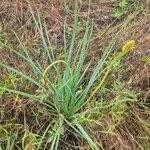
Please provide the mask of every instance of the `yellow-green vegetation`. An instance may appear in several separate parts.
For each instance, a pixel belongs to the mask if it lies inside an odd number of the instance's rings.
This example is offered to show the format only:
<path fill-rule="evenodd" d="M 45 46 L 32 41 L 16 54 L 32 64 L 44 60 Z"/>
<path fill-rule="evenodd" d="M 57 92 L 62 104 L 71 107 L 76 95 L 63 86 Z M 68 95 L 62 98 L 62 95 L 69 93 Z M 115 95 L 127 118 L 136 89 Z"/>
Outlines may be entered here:
<path fill-rule="evenodd" d="M 0 26 L 0 150 L 72 150 L 76 149 L 111 150 L 121 150 L 125 149 L 142 150 L 149 150 L 150 144 L 149 100 L 150 96 L 149 81 L 149 55 L 147 55 L 147 39 L 144 37 L 148 37 L 147 26 L 150 22 L 145 23 L 148 18 L 148 14 L 147 1 L 130 1 L 126 0 L 114 1 L 77 1 L 34 1 L 34 0 L 22 2 L 21 1 L 13 2 L 7 0 L 7 2 L 0 2 L 0 10 L 3 17 Z M 13 14 L 5 12 L 3 8 L 8 9 Z M 141 26 L 143 28 L 142 33 L 138 33 Z M 15 11 L 11 11 L 14 5 Z M 103 16 L 96 16 L 97 13 Z M 143 41 L 145 42 L 143 47 Z"/>

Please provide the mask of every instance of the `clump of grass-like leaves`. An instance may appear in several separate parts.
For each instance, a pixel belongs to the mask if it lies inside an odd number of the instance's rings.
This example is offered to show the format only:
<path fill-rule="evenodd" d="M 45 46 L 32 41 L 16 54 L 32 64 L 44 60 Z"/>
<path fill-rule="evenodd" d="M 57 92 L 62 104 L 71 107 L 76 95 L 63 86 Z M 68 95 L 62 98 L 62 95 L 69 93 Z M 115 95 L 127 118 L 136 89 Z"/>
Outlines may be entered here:
<path fill-rule="evenodd" d="M 31 67 L 35 75 L 35 78 L 32 78 L 16 68 L 14 68 L 0 61 L 0 67 L 5 68 L 14 73 L 33 84 L 40 92 L 39 96 L 34 93 L 28 93 L 24 91 L 20 91 L 19 89 L 11 89 L 6 86 L 0 86 L 0 91 L 13 93 L 18 94 L 24 97 L 29 98 L 39 103 L 48 108 L 52 115 L 58 116 L 55 122 L 55 129 L 51 131 L 49 137 L 48 142 L 51 143 L 50 149 L 57 149 L 59 144 L 60 137 L 63 132 L 64 124 L 68 125 L 88 142 L 92 149 L 99 149 L 97 145 L 95 144 L 81 124 L 76 121 L 74 115 L 88 102 L 89 102 L 97 91 L 105 81 L 112 68 L 114 63 L 123 57 L 126 52 L 122 51 L 115 56 L 109 63 L 106 63 L 107 58 L 112 51 L 115 44 L 117 38 L 119 34 L 127 24 L 132 18 L 134 16 L 130 16 L 124 23 L 119 31 L 117 32 L 115 37 L 110 41 L 103 54 L 98 61 L 96 66 L 91 74 L 87 83 L 85 84 L 83 81 L 86 73 L 91 62 L 86 62 L 87 66 L 83 72 L 83 67 L 85 64 L 85 59 L 87 55 L 88 51 L 89 42 L 92 35 L 93 27 L 92 23 L 90 22 L 89 11 L 87 19 L 84 33 L 82 39 L 76 39 L 76 35 L 78 34 L 79 25 L 78 27 L 78 16 L 77 5 L 75 11 L 74 24 L 71 39 L 69 45 L 66 38 L 66 32 L 67 24 L 65 20 L 64 27 L 64 31 L 63 40 L 64 44 L 63 51 L 63 59 L 58 59 L 56 58 L 50 41 L 48 31 L 45 23 L 42 24 L 39 13 L 35 14 L 31 8 L 31 13 L 34 21 L 42 40 L 43 46 L 43 55 L 46 62 L 44 67 L 37 62 L 39 61 L 33 61 L 33 59 L 30 55 L 27 47 L 23 44 L 15 33 L 17 39 L 22 48 L 23 53 L 18 52 L 6 43 L 0 42 L 2 46 L 10 50 L 21 58 L 25 60 Z M 41 149 L 41 145 L 44 140 L 46 133 L 51 129 L 51 124 L 49 124 L 43 135 L 37 145 L 37 149 Z M 96 88 L 92 91 L 94 85 L 96 81 L 100 82 Z M 104 76 L 101 81 L 98 80 L 101 75 L 105 75 Z M 76 43 L 78 47 L 77 51 L 74 51 Z M 51 72 L 56 73 L 53 77 Z M 92 94 L 89 96 L 87 95 Z"/>

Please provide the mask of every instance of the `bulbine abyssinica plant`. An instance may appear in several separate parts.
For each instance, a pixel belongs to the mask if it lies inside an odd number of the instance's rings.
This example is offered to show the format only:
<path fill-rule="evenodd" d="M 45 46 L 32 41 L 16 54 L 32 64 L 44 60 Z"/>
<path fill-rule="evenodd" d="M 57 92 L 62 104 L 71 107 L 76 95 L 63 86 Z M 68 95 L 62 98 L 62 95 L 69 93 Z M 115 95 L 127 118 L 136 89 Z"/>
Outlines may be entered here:
<path fill-rule="evenodd" d="M 134 15 L 129 16 L 124 22 L 120 28 L 120 29 L 109 43 L 105 50 L 103 54 L 98 61 L 96 66 L 90 76 L 86 85 L 83 81 L 91 62 L 85 62 L 88 51 L 89 42 L 92 35 L 93 27 L 89 15 L 90 11 L 89 10 L 87 20 L 85 26 L 84 33 L 81 39 L 77 39 L 78 30 L 79 28 L 78 24 L 79 20 L 78 15 L 77 6 L 76 6 L 74 18 L 74 24 L 71 36 L 70 43 L 67 40 L 66 32 L 67 26 L 67 21 L 64 22 L 63 43 L 64 43 L 63 50 L 63 58 L 58 60 L 54 53 L 51 41 L 47 30 L 46 23 L 42 23 L 39 12 L 35 13 L 31 10 L 32 17 L 35 23 L 37 29 L 40 35 L 43 46 L 42 52 L 45 60 L 45 65 L 41 65 L 38 61 L 34 60 L 30 54 L 28 48 L 19 38 L 16 33 L 14 33 L 22 49 L 22 52 L 19 52 L 7 43 L 7 44 L 0 41 L 0 44 L 5 48 L 11 50 L 11 53 L 14 53 L 25 61 L 30 65 L 34 73 L 34 77 L 27 75 L 20 70 L 12 67 L 3 62 L 0 62 L 0 67 L 7 69 L 33 84 L 40 93 L 41 94 L 32 93 L 28 93 L 25 91 L 21 91 L 18 89 L 11 89 L 6 86 L 0 86 L 0 90 L 4 92 L 9 92 L 14 94 L 18 94 L 22 96 L 30 99 L 41 104 L 49 109 L 50 113 L 54 115 L 58 115 L 56 120 L 55 129 L 50 134 L 49 142 L 51 142 L 51 149 L 57 149 L 60 137 L 63 133 L 64 123 L 68 124 L 72 128 L 88 142 L 92 149 L 99 149 L 98 147 L 92 140 L 86 131 L 81 124 L 77 123 L 72 124 L 75 118 L 74 116 L 85 104 L 91 100 L 94 95 L 101 86 L 107 77 L 111 70 L 114 62 L 121 58 L 127 52 L 124 50 L 117 55 L 111 62 L 107 64 L 106 61 L 112 51 L 116 41 L 119 35 L 124 28 L 133 17 Z M 40 149 L 41 144 L 51 126 L 51 123 L 45 131 L 38 145 L 38 149 Z M 98 80 L 101 75 L 105 75 L 93 92 L 91 90 L 93 86 Z M 86 63 L 86 67 L 83 72 L 83 67 Z"/>

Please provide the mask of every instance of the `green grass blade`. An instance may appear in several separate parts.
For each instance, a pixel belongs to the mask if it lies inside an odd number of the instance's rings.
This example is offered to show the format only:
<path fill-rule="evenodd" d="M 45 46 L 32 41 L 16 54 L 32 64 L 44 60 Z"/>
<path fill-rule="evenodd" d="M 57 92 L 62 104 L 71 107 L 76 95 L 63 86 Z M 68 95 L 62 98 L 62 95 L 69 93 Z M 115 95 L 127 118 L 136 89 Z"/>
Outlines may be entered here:
<path fill-rule="evenodd" d="M 100 150 L 98 147 L 93 141 L 88 134 L 83 128 L 80 124 L 76 123 L 75 122 L 72 126 L 71 122 L 70 122 L 65 119 L 65 122 L 74 130 L 85 139 L 93 150 Z"/>
<path fill-rule="evenodd" d="M 20 71 L 18 71 L 18 70 L 8 66 L 2 63 L 0 63 L 0 66 L 7 69 L 12 71 L 19 75 L 25 79 L 29 80 L 31 82 L 36 85 L 40 88 L 44 89 L 45 91 L 45 88 L 39 83 L 35 81 L 35 80 L 24 74 Z"/>
<path fill-rule="evenodd" d="M 39 150 L 44 139 L 51 126 L 51 124 L 49 124 L 45 130 L 38 144 L 37 150 Z"/>
<path fill-rule="evenodd" d="M 50 109 L 51 110 L 53 110 L 56 111 L 54 110 L 55 106 L 48 105 L 47 103 L 43 102 L 44 101 L 40 99 L 39 96 L 37 96 L 23 92 L 12 89 L 11 89 L 4 87 L 0 86 L 0 90 L 3 90 L 11 93 L 18 94 L 27 98 L 29 98 L 35 101 L 36 102 L 37 102 L 44 105 Z"/>
<path fill-rule="evenodd" d="M 13 52 L 20 57 L 27 61 L 29 65 L 33 66 L 39 74 L 42 74 L 42 72 L 31 60 L 27 58 L 23 55 L 15 50 L 9 46 L 5 44 L 0 41 L 0 44 L 5 47 L 9 49 L 9 50 Z"/>

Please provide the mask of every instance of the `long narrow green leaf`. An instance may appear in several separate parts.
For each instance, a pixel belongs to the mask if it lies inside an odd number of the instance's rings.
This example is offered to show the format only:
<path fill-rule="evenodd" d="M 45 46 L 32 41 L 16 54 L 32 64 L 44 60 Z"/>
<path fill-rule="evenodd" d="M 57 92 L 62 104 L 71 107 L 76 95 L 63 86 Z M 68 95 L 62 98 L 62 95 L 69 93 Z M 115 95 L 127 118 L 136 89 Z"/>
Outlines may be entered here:
<path fill-rule="evenodd" d="M 77 6 L 77 0 L 76 2 L 75 11 L 74 15 L 75 13 L 74 19 L 74 23 L 72 36 L 70 46 L 68 55 L 68 59 L 66 60 L 68 60 L 68 64 L 70 64 L 71 59 L 74 47 L 75 43 L 75 39 L 78 29 L 78 19 Z"/>
<path fill-rule="evenodd" d="M 54 110 L 55 106 L 51 106 L 54 104 L 49 105 L 41 100 L 39 97 L 40 96 L 37 96 L 23 92 L 15 90 L 0 86 L 0 90 L 3 90 L 11 93 L 18 94 L 20 95 L 31 99 L 34 100 L 34 101 L 44 105 L 49 108 L 51 109 L 49 110 Z"/>
<path fill-rule="evenodd" d="M 15 32 L 13 30 L 13 32 L 15 35 L 18 41 L 21 46 L 22 49 L 25 53 L 29 61 L 30 60 L 32 62 L 33 62 L 31 57 L 29 55 L 28 51 L 26 47 L 21 41 Z M 38 78 L 38 73 L 37 75 L 39 68 L 37 71 L 37 67 L 33 67 L 35 66 L 35 64 L 30 66 L 33 68 L 34 73 Z"/>
<path fill-rule="evenodd" d="M 40 88 L 44 89 L 45 91 L 45 88 L 39 83 L 35 81 L 35 80 L 24 74 L 20 71 L 18 71 L 18 70 L 8 66 L 2 63 L 0 63 L 0 67 L 1 66 L 5 68 L 14 72 L 24 78 L 30 81 L 36 85 Z"/>
<path fill-rule="evenodd" d="M 48 124 L 48 125 L 43 134 L 38 144 L 37 150 L 39 150 L 44 139 L 51 126 L 51 124 Z"/>
<path fill-rule="evenodd" d="M 65 122 L 74 130 L 85 139 L 93 150 L 100 150 L 98 147 L 93 141 L 88 134 L 83 128 L 80 124 L 76 123 L 73 125 L 68 121 L 65 119 Z"/>
<path fill-rule="evenodd" d="M 18 55 L 20 57 L 27 61 L 29 65 L 34 66 L 32 67 L 36 68 L 37 72 L 40 74 L 42 74 L 41 70 L 29 59 L 27 58 L 23 55 L 15 50 L 11 47 L 7 45 L 0 41 L 0 44 L 5 47 L 9 49 L 11 51 Z"/>

